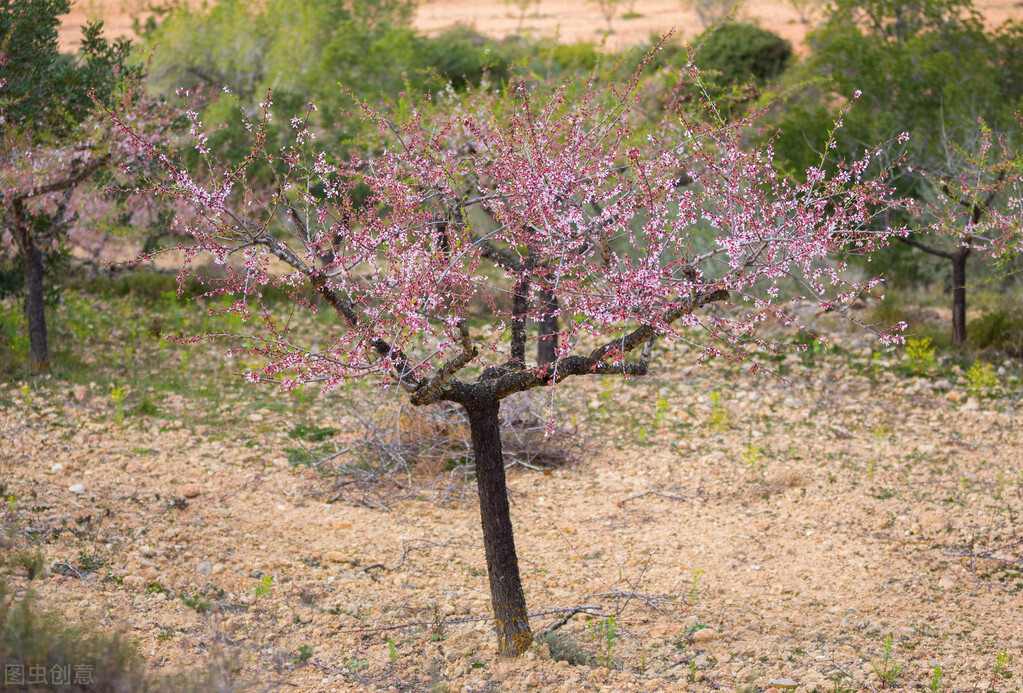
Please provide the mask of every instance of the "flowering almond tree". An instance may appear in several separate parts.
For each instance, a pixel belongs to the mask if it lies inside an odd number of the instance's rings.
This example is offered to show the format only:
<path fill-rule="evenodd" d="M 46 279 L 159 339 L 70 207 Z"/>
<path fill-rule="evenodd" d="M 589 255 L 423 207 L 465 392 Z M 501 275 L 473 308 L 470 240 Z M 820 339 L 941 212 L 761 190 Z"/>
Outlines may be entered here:
<path fill-rule="evenodd" d="M 955 347 L 964 346 L 967 336 L 967 261 L 975 252 L 997 261 L 1020 253 L 1023 242 L 1023 154 L 1011 146 L 1009 137 L 996 134 L 980 119 L 977 138 L 966 148 L 946 144 L 945 170 L 909 169 L 910 174 L 920 176 L 927 184 L 931 198 L 923 208 L 924 221 L 934 232 L 927 240 L 917 240 L 911 237 L 899 237 L 900 241 L 929 254 L 949 261 L 952 265 L 952 321 L 951 344 Z M 1023 126 L 1023 113 L 1017 113 L 1017 126 Z"/>
<path fill-rule="evenodd" d="M 827 259 L 835 251 L 869 252 L 887 242 L 893 231 L 868 231 L 877 214 L 892 203 L 884 186 L 863 176 L 868 158 L 841 168 L 834 178 L 812 169 L 805 184 L 793 184 L 776 175 L 769 148 L 757 148 L 743 136 L 750 121 L 727 123 L 677 110 L 651 125 L 638 114 L 638 79 L 623 86 L 565 86 L 538 98 L 544 86 L 519 82 L 502 95 L 485 92 L 424 102 L 396 123 L 367 108 L 353 115 L 375 126 L 383 144 L 369 156 L 335 160 L 310 148 L 315 134 L 296 118 L 297 145 L 271 152 L 263 150 L 270 98 L 250 123 L 256 143 L 244 165 L 220 167 L 207 147 L 197 115 L 191 114 L 197 147 L 209 166 L 199 179 L 165 157 L 168 178 L 161 192 L 191 204 L 195 214 L 181 223 L 191 240 L 184 247 L 183 278 L 194 260 L 207 257 L 224 266 L 225 277 L 206 279 L 210 293 L 235 296 L 234 310 L 262 325 L 260 338 L 244 340 L 239 351 L 260 355 L 263 366 L 245 375 L 251 382 L 273 382 L 285 390 L 312 382 L 329 391 L 351 379 L 384 378 L 403 388 L 413 406 L 448 401 L 463 406 L 470 424 L 485 549 L 499 649 L 505 656 L 523 653 L 532 639 L 513 539 L 499 429 L 501 399 L 534 388 L 554 388 L 572 378 L 599 375 L 639 376 L 648 373 L 656 341 L 687 341 L 712 354 L 747 360 L 756 371 L 755 352 L 773 345 L 755 334 L 758 324 L 772 315 L 799 326 L 790 308 L 796 297 L 842 311 L 846 301 L 877 282 L 849 283 L 840 264 Z M 291 338 L 287 317 L 260 300 L 266 286 L 280 287 L 307 311 L 325 307 L 337 317 L 336 329 L 315 344 Z M 548 318 L 553 304 L 560 319 L 556 357 L 543 365 L 527 361 L 527 323 Z M 247 171 L 270 163 L 277 176 L 273 190 L 262 193 L 247 186 Z M 319 296 L 313 305 L 303 299 L 303 289 Z"/>

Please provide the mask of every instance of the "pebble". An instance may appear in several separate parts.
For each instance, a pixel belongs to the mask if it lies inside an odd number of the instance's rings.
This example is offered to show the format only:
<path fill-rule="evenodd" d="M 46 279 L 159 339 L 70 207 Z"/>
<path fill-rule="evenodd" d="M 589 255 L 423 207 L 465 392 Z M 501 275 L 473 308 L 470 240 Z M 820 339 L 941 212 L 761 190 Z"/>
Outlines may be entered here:
<path fill-rule="evenodd" d="M 76 494 L 84 494 L 85 490 L 84 484 L 80 483 L 70 485 L 69 491 Z"/>
<path fill-rule="evenodd" d="M 213 567 L 210 561 L 202 561 L 195 569 L 195 573 L 203 575 L 209 575 L 213 573 Z"/>
<path fill-rule="evenodd" d="M 797 682 L 790 678 L 783 678 L 779 679 L 770 679 L 770 685 L 776 688 L 781 689 L 795 689 L 797 686 Z"/>
<path fill-rule="evenodd" d="M 692 638 L 694 643 L 706 643 L 717 639 L 719 634 L 713 628 L 704 628 L 694 633 Z"/>
<path fill-rule="evenodd" d="M 195 484 L 189 484 L 182 487 L 182 493 L 183 497 L 188 498 L 194 498 L 200 495 L 201 491 L 200 487 Z"/>
<path fill-rule="evenodd" d="M 54 473 L 58 473 L 62 471 L 64 467 L 65 466 L 61 463 L 56 463 L 51 466 L 51 471 Z"/>

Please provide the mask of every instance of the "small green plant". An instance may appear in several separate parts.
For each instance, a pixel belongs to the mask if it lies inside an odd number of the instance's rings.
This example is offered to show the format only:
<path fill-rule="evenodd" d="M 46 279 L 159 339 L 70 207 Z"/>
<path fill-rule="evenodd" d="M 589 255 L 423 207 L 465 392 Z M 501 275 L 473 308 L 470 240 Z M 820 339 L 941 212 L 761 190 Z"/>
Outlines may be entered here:
<path fill-rule="evenodd" d="M 712 406 L 711 422 L 710 423 L 712 429 L 719 432 L 723 432 L 726 429 L 728 420 L 728 413 L 720 401 L 720 392 L 715 391 L 710 395 L 710 399 Z"/>
<path fill-rule="evenodd" d="M 206 613 L 211 610 L 212 605 L 210 601 L 204 600 L 201 596 L 197 594 L 189 596 L 182 593 L 181 598 L 184 604 L 189 607 L 194 609 L 199 613 Z"/>
<path fill-rule="evenodd" d="M 388 641 L 389 659 L 391 664 L 394 665 L 397 663 L 397 651 L 396 646 L 392 638 L 388 636 L 387 643 Z"/>
<path fill-rule="evenodd" d="M 692 584 L 689 591 L 689 599 L 690 603 L 696 603 L 699 593 L 699 583 L 700 579 L 704 573 L 704 571 L 700 569 L 694 569 L 692 575 Z"/>
<path fill-rule="evenodd" d="M 151 417 L 157 415 L 159 411 L 157 404 L 151 399 L 149 395 L 143 395 L 140 401 L 131 409 L 130 414 L 134 416 L 149 416 Z"/>
<path fill-rule="evenodd" d="M 258 599 L 268 596 L 272 591 L 273 581 L 272 577 L 268 575 L 264 575 L 260 581 L 255 587 L 254 590 L 255 598 Z"/>
<path fill-rule="evenodd" d="M 935 355 L 936 349 L 932 344 L 932 340 L 928 337 L 922 338 L 909 338 L 906 343 L 906 355 L 909 363 L 909 367 L 912 372 L 919 375 L 929 372 L 936 366 L 936 359 Z"/>
<path fill-rule="evenodd" d="M 664 425 L 669 408 L 669 401 L 663 397 L 658 399 L 654 418 L 655 422 L 655 429 L 660 430 Z"/>
<path fill-rule="evenodd" d="M 313 648 L 307 644 L 303 644 L 298 647 L 297 653 L 293 660 L 296 665 L 302 664 L 309 660 L 313 655 Z"/>
<path fill-rule="evenodd" d="M 966 375 L 969 390 L 975 395 L 979 397 L 997 385 L 998 380 L 994 370 L 991 364 L 975 361 L 969 370 Z"/>
<path fill-rule="evenodd" d="M 111 386 L 110 396 L 115 406 L 115 419 L 118 425 L 122 425 L 124 416 L 123 404 L 128 394 L 125 388 L 118 386 L 117 387 Z"/>
<path fill-rule="evenodd" d="M 109 561 L 97 552 L 84 550 L 79 551 L 78 563 L 77 567 L 80 572 L 84 574 L 94 572 L 109 565 Z"/>
<path fill-rule="evenodd" d="M 898 676 L 902 670 L 902 665 L 895 662 L 891 639 L 890 635 L 883 640 L 882 653 L 882 657 L 880 662 L 872 662 L 872 668 L 880 680 L 882 688 L 889 688 L 893 686 Z"/>
<path fill-rule="evenodd" d="M 762 456 L 760 447 L 752 444 L 747 444 L 746 451 L 744 457 L 744 462 L 749 466 L 750 472 L 755 472 L 757 465 L 761 460 Z"/>
<path fill-rule="evenodd" d="M 999 679 L 1008 679 L 1012 677 L 1012 675 L 1008 668 L 1011 657 L 1007 651 L 1003 651 L 996 654 L 995 666 L 992 679 L 996 681 Z"/>
<path fill-rule="evenodd" d="M 943 674 L 942 668 L 939 666 L 935 666 L 931 679 L 928 684 L 928 690 L 932 693 L 940 693 L 943 686 L 942 678 Z"/>
<path fill-rule="evenodd" d="M 597 655 L 598 661 L 606 668 L 614 668 L 613 653 L 617 638 L 617 620 L 615 616 L 611 616 L 590 623 L 591 637 L 600 644 L 601 650 Z"/>
<path fill-rule="evenodd" d="M 20 389 L 23 397 L 24 404 L 26 408 L 31 408 L 31 392 L 30 388 L 27 384 L 23 384 Z"/>
<path fill-rule="evenodd" d="M 157 642 L 165 642 L 169 640 L 173 637 L 173 630 L 169 628 L 163 628 L 157 636 Z"/>
<path fill-rule="evenodd" d="M 337 429 L 328 427 L 311 426 L 301 423 L 294 426 L 288 434 L 289 437 L 295 439 L 303 439 L 312 442 L 321 442 L 331 437 L 337 433 Z M 298 391 L 304 392 L 302 389 Z"/>

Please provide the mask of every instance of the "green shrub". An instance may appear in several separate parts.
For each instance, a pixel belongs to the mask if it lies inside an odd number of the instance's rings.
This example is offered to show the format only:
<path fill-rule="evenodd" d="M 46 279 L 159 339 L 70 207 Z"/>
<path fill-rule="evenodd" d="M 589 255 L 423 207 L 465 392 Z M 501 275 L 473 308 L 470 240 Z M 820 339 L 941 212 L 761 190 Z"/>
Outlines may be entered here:
<path fill-rule="evenodd" d="M 500 53 L 489 49 L 489 39 L 470 27 L 460 25 L 447 30 L 435 38 L 420 38 L 417 53 L 421 69 L 435 72 L 450 82 L 455 89 L 462 89 L 471 84 L 479 84 L 486 69 L 499 78 L 507 74 L 508 64 Z"/>
<path fill-rule="evenodd" d="M 978 348 L 984 350 L 997 350 L 1013 356 L 1023 356 L 1023 312 L 1018 308 L 1001 308 L 969 322 L 967 330 L 968 339 Z"/>
<path fill-rule="evenodd" d="M 752 78 L 759 86 L 779 76 L 785 69 L 792 54 L 791 43 L 772 32 L 748 23 L 729 22 L 703 34 L 693 42 L 701 46 L 695 57 L 695 63 L 700 69 L 721 73 L 716 79 L 721 84 L 745 83 Z"/>
<path fill-rule="evenodd" d="M 557 661 L 563 661 L 574 666 L 590 665 L 595 662 L 595 658 L 582 649 L 576 641 L 570 637 L 561 635 L 556 632 L 549 632 L 542 635 L 536 642 L 541 646 L 546 646 L 549 651 L 551 658 Z"/>

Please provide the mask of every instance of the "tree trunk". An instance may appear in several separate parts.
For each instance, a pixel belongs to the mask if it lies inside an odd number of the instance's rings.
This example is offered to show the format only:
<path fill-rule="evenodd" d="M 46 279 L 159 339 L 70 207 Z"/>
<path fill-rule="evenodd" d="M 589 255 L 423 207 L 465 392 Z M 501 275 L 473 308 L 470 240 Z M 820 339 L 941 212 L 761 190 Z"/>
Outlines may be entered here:
<path fill-rule="evenodd" d="M 476 470 L 485 551 L 498 639 L 499 655 L 504 656 L 519 656 L 533 643 L 514 544 L 500 436 L 499 403 L 496 399 L 482 397 L 464 405 L 469 420 Z"/>
<path fill-rule="evenodd" d="M 14 215 L 14 237 L 21 253 L 24 267 L 24 283 L 26 315 L 29 335 L 30 357 L 34 369 L 39 373 L 49 369 L 48 339 L 45 312 L 43 284 L 43 256 L 36 243 L 21 201 L 17 200 L 12 204 Z"/>
<path fill-rule="evenodd" d="M 966 265 L 971 249 L 967 247 L 961 249 L 952 256 L 953 269 L 953 280 L 952 284 L 953 298 L 952 329 L 952 347 L 959 347 L 966 343 Z"/>
<path fill-rule="evenodd" d="M 554 362 L 557 357 L 559 322 L 557 313 L 559 306 L 557 297 L 549 289 L 545 289 L 540 293 L 544 306 L 543 318 L 540 323 L 537 350 L 537 365 L 546 365 Z"/>

